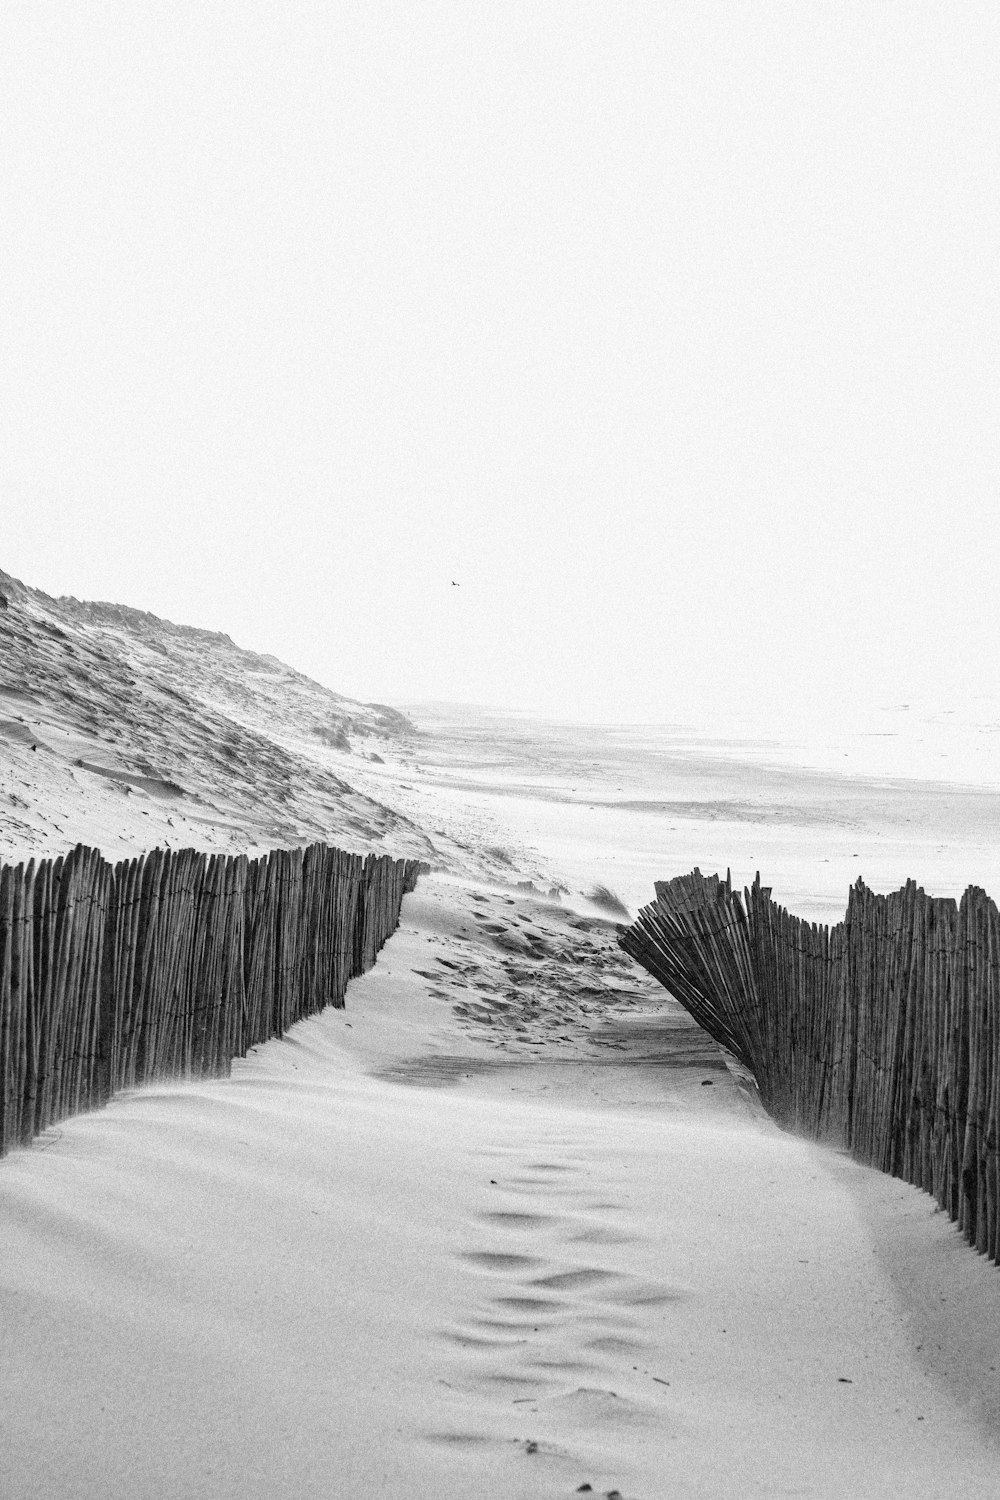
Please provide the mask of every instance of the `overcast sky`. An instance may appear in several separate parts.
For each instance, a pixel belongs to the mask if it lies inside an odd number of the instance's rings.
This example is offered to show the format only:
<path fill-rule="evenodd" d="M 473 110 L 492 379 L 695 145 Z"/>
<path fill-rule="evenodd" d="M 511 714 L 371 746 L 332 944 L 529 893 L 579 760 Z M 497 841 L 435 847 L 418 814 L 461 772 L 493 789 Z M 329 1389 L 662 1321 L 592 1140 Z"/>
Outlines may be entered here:
<path fill-rule="evenodd" d="M 397 702 L 446 697 L 612 719 L 757 722 L 809 710 L 994 690 L 999 662 L 1000 8 L 972 3 L 669 3 L 363 3 L 6 0 L 0 11 L 0 567 L 47 591 L 128 602 L 274 652 L 345 693 Z"/>

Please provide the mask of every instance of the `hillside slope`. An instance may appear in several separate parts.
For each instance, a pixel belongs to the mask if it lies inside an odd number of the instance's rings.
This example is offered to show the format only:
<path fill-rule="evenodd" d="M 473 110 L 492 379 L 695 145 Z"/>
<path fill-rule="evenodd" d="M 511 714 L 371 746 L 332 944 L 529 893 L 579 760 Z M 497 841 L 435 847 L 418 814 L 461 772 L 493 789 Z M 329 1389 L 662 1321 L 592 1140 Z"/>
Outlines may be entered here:
<path fill-rule="evenodd" d="M 61 852 L 79 841 L 97 844 L 112 859 L 160 844 L 232 851 L 323 840 L 363 852 L 369 849 L 434 858 L 433 845 L 413 822 L 352 786 L 344 773 L 354 760 L 403 751 L 416 732 L 403 714 L 385 706 L 359 703 L 333 692 L 270 656 L 242 649 L 224 634 L 174 624 L 137 609 L 47 596 L 0 571 L 0 859 Z"/>

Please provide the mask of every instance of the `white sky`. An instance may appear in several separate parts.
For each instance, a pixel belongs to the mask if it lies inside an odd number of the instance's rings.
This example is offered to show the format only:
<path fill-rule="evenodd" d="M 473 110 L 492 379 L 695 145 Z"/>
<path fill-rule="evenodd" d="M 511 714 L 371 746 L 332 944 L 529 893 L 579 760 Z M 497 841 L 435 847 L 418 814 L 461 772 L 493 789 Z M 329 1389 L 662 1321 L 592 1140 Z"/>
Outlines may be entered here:
<path fill-rule="evenodd" d="M 994 689 L 1000 656 L 998 473 L 1000 241 L 1000 8 L 972 3 L 634 3 L 220 3 L 4 0 L 0 19 L 0 566 L 45 590 L 128 602 L 274 652 L 344 692 L 379 699 L 458 698 L 613 719 L 754 721 L 923 696 L 937 701 Z"/>

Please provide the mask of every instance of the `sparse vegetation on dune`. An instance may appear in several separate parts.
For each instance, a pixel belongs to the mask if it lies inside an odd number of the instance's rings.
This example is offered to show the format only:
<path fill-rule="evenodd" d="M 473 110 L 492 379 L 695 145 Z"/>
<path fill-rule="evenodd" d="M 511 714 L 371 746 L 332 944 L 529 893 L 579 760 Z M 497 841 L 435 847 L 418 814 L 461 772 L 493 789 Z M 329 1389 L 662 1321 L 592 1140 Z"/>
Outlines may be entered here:
<path fill-rule="evenodd" d="M 608 886 L 598 883 L 586 894 L 586 898 L 589 902 L 605 912 L 629 919 L 631 914 L 619 896 Z"/>

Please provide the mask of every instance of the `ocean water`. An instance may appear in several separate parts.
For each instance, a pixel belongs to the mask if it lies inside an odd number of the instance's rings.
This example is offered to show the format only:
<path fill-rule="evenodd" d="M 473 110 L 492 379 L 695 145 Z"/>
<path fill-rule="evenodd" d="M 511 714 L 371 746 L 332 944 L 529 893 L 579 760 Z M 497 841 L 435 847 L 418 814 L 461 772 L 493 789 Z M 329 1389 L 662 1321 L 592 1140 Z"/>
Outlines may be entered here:
<path fill-rule="evenodd" d="M 1000 775 L 993 763 L 1000 730 L 985 711 L 977 718 L 897 707 L 834 734 L 821 729 L 765 738 L 667 726 L 569 725 L 531 715 L 452 705 L 422 704 L 407 707 L 421 731 L 413 772 L 422 818 L 459 831 L 471 844 L 507 850 L 517 871 L 542 882 L 561 882 L 578 892 L 600 881 L 614 889 L 632 912 L 653 897 L 653 882 L 697 867 L 748 884 L 758 870 L 778 901 L 811 920 L 837 921 L 844 913 L 849 886 L 860 877 L 876 890 L 891 890 L 912 877 L 933 894 L 958 896 L 971 883 L 1000 896 Z"/>

